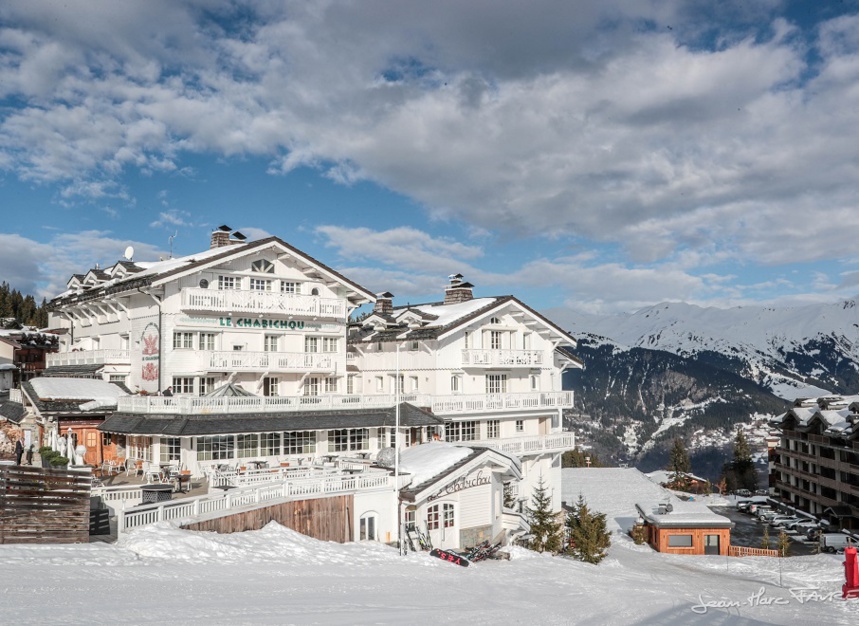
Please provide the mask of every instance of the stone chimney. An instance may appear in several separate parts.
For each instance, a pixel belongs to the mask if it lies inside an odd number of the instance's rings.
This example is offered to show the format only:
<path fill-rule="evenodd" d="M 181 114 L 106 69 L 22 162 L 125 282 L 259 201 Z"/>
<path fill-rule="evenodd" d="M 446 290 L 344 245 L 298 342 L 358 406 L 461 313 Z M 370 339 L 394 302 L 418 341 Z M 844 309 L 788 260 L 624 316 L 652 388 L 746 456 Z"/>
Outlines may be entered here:
<path fill-rule="evenodd" d="M 444 304 L 455 304 L 468 301 L 474 298 L 472 291 L 473 287 L 472 283 L 464 282 L 461 274 L 450 275 L 450 284 L 445 290 Z"/>
<path fill-rule="evenodd" d="M 231 245 L 230 238 L 231 227 L 223 225 L 211 233 L 210 249 L 224 247 Z"/>
<path fill-rule="evenodd" d="M 389 292 L 385 292 L 376 294 L 376 301 L 372 312 L 384 315 L 391 316 L 393 311 L 392 300 L 394 295 Z"/>

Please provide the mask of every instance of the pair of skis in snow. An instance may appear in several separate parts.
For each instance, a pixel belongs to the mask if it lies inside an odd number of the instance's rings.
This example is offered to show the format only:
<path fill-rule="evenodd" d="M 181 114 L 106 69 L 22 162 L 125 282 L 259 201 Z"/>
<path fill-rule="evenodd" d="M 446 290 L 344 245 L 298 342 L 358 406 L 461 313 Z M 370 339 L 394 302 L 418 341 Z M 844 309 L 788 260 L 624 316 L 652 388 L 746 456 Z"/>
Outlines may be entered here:
<path fill-rule="evenodd" d="M 466 553 L 461 553 L 449 550 L 433 549 L 430 553 L 430 555 L 440 559 L 466 568 L 472 562 L 477 562 L 492 557 L 497 553 L 501 546 L 500 542 L 494 545 L 487 540 L 473 547 Z"/>
<path fill-rule="evenodd" d="M 428 531 L 425 533 L 421 532 L 420 529 L 415 526 L 407 529 L 405 534 L 409 545 L 412 551 L 417 552 L 418 548 L 423 551 L 432 551 L 433 549 L 432 543 Z"/>

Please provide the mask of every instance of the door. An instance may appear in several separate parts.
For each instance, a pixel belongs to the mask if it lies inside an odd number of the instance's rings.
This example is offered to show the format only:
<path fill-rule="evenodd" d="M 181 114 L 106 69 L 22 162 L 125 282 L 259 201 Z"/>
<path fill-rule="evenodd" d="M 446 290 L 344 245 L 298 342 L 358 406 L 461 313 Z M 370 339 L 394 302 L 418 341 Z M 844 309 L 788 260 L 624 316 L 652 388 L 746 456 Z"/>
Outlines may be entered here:
<path fill-rule="evenodd" d="M 704 553 L 707 555 L 720 555 L 720 535 L 705 535 L 705 548 Z"/>
<path fill-rule="evenodd" d="M 430 506 L 427 510 L 427 514 L 426 527 L 434 548 L 450 549 L 459 547 L 459 537 L 455 512 L 455 505 L 452 503 L 441 503 Z"/>

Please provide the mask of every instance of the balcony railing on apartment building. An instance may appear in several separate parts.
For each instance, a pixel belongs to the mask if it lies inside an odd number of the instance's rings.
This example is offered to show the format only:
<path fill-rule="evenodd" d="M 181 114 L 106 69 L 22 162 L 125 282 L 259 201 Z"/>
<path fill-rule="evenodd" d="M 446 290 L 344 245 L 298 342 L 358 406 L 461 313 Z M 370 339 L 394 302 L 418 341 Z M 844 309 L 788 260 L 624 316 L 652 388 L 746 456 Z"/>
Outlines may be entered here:
<path fill-rule="evenodd" d="M 302 411 L 319 410 L 354 410 L 393 407 L 396 401 L 395 395 L 327 395 L 321 396 L 253 397 L 125 396 L 118 398 L 118 412 L 165 414 L 197 414 L 204 413 L 217 414 Z M 439 396 L 411 394 L 400 395 L 400 401 L 431 409 L 434 414 L 442 416 L 471 413 L 570 408 L 573 404 L 573 391 L 553 392 Z"/>
<path fill-rule="evenodd" d="M 339 353 L 295 353 L 273 352 L 221 351 L 201 352 L 202 369 L 210 371 L 259 371 L 282 372 L 294 371 L 333 372 L 338 369 Z M 341 364 L 340 369 L 344 369 Z"/>
<path fill-rule="evenodd" d="M 347 310 L 346 300 L 325 298 L 317 296 L 263 291 L 206 289 L 200 288 L 183 288 L 181 294 L 182 309 L 188 310 L 239 313 L 262 313 L 336 319 L 345 319 Z"/>
<path fill-rule="evenodd" d="M 108 364 L 130 364 L 130 351 L 126 349 L 100 349 L 98 350 L 89 350 L 61 353 L 53 353 L 46 355 L 46 359 L 47 367 L 53 367 L 73 365 Z"/>
<path fill-rule="evenodd" d="M 573 449 L 575 445 L 575 433 L 567 432 L 508 439 L 494 439 L 471 441 L 466 443 L 493 448 L 509 454 L 519 456 L 532 454 L 561 452 Z"/>
<path fill-rule="evenodd" d="M 507 368 L 524 367 L 535 367 L 543 364 L 543 351 L 535 350 L 467 349 L 462 349 L 462 367 L 503 367 Z"/>

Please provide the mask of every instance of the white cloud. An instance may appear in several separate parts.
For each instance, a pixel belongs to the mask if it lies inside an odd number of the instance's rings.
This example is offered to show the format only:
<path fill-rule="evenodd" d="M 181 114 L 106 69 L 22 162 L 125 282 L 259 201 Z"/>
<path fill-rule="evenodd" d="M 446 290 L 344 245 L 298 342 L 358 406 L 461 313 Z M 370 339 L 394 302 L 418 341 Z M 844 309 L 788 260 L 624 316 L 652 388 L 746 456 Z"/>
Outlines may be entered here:
<path fill-rule="evenodd" d="M 494 283 L 498 274 L 480 270 L 485 233 L 613 245 L 623 252 L 617 260 L 536 260 L 516 274 L 523 283 L 553 277 L 577 301 L 652 302 L 658 298 L 740 297 L 754 288 L 737 286 L 732 294 L 715 266 L 728 261 L 776 265 L 848 257 L 859 222 L 859 147 L 850 130 L 859 126 L 859 16 L 844 14 L 807 33 L 778 17 L 779 2 L 597 2 L 555 3 L 424 1 L 340 3 L 94 2 L 66 7 L 44 0 L 4 2 L 0 10 L 0 96 L 23 104 L 5 109 L 0 120 L 0 167 L 26 180 L 63 184 L 62 198 L 123 198 L 127 191 L 114 181 L 131 168 L 143 173 L 184 171 L 185 152 L 267 156 L 271 172 L 288 172 L 302 165 L 321 168 L 328 177 L 348 186 L 367 178 L 412 198 L 434 218 L 458 225 L 481 245 L 434 237 L 410 228 L 376 231 L 324 226 L 317 230 L 345 259 L 372 274 L 370 260 L 417 274 L 420 284 L 458 270 Z M 168 208 L 152 225 L 190 225 L 190 216 Z M 809 64 L 809 47 L 820 62 Z"/>

